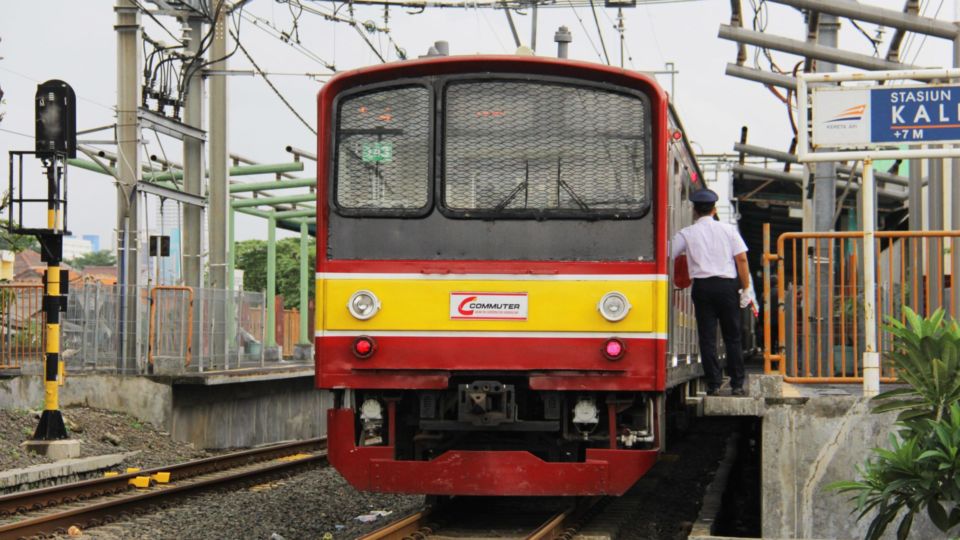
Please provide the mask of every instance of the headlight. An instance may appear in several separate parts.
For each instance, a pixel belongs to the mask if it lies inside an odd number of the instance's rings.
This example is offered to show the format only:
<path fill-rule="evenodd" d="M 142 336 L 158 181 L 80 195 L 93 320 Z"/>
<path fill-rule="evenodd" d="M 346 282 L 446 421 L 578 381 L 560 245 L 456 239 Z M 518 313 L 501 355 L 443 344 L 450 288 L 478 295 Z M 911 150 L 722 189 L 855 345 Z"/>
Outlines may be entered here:
<path fill-rule="evenodd" d="M 362 290 L 354 293 L 350 298 L 348 302 L 347 307 L 351 315 L 357 319 L 362 320 L 367 320 L 374 316 L 379 310 L 381 306 L 377 297 L 370 291 L 366 290 Z"/>
<path fill-rule="evenodd" d="M 609 292 L 602 297 L 598 305 L 598 308 L 602 316 L 609 321 L 616 322 L 625 318 L 632 307 L 625 296 L 621 293 L 617 292 Z"/>

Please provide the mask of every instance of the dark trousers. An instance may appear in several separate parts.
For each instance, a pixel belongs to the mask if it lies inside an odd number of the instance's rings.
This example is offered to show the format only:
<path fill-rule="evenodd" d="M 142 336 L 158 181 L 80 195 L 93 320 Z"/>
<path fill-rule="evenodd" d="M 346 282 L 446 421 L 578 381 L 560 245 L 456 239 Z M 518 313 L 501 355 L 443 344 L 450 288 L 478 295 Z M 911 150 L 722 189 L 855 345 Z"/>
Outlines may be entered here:
<path fill-rule="evenodd" d="M 742 388 L 744 381 L 744 371 L 740 331 L 739 280 L 727 278 L 712 277 L 693 280 L 692 291 L 692 299 L 694 304 L 698 330 L 700 354 L 709 387 L 718 388 L 722 382 L 722 371 L 718 360 L 716 335 L 718 320 L 720 325 L 726 352 L 727 371 L 731 378 L 731 387 Z"/>

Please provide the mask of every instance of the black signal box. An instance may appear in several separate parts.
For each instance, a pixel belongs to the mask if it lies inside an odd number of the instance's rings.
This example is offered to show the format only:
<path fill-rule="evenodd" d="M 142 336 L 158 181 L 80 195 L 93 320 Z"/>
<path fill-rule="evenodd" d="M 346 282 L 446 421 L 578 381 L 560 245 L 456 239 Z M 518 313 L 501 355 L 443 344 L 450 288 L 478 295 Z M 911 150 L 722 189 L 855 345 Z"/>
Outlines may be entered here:
<path fill-rule="evenodd" d="M 50 80 L 38 85 L 35 97 L 35 137 L 36 141 L 35 150 L 38 157 L 49 157 L 57 153 L 64 154 L 69 158 L 76 158 L 76 98 L 74 90 L 66 82 L 59 80 Z"/>

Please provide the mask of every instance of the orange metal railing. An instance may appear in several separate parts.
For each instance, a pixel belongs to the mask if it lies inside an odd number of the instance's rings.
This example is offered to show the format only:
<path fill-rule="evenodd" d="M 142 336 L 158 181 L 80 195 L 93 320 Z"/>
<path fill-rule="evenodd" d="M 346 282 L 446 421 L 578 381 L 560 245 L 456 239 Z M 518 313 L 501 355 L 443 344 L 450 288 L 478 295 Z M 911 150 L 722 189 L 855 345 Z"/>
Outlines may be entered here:
<path fill-rule="evenodd" d="M 148 362 L 153 365 L 156 357 L 183 358 L 185 368 L 191 364 L 193 331 L 194 293 L 193 288 L 181 286 L 157 286 L 150 291 L 150 307 L 148 353 Z"/>
<path fill-rule="evenodd" d="M 44 326 L 45 321 L 42 303 L 43 295 L 43 286 L 38 284 L 0 284 L 0 369 L 14 369 L 22 367 L 24 363 L 43 360 L 45 351 L 44 342 L 45 335 Z"/>
<path fill-rule="evenodd" d="M 298 309 L 294 308 L 292 309 L 284 309 L 282 312 L 282 323 L 283 327 L 282 336 L 282 348 L 284 355 L 292 355 L 296 344 L 300 342 L 300 317 Z"/>
<path fill-rule="evenodd" d="M 859 231 L 815 233 L 785 233 L 778 238 L 776 252 L 770 252 L 769 226 L 764 226 L 764 365 L 766 373 L 781 373 L 786 381 L 798 383 L 848 383 L 863 382 L 861 358 L 864 351 L 863 302 L 863 233 Z M 876 319 L 881 326 L 878 335 L 878 349 L 881 355 L 881 382 L 895 382 L 897 377 L 890 365 L 883 363 L 884 354 L 893 348 L 893 341 L 881 325 L 890 317 L 901 320 L 905 317 L 903 308 L 908 307 L 922 315 L 928 315 L 940 307 L 956 318 L 960 294 L 952 279 L 960 270 L 960 231 L 884 231 L 875 233 L 876 271 Z M 769 268 L 776 262 L 776 284 Z"/>

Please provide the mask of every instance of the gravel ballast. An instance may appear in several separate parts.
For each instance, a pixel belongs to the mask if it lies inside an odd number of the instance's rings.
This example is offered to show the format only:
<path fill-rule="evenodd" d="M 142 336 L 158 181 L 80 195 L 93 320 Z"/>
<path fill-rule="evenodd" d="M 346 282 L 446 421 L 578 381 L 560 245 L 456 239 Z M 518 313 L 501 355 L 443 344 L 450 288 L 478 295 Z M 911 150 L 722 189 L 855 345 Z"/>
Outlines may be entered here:
<path fill-rule="evenodd" d="M 62 411 L 70 436 L 81 441 L 81 457 L 136 451 L 140 453 L 124 461 L 123 466 L 148 468 L 208 457 L 212 454 L 186 443 L 173 441 L 167 433 L 156 427 L 125 414 L 83 407 L 69 407 Z M 39 418 L 39 412 L 19 409 L 1 409 L 0 414 L 0 471 L 53 462 L 50 458 L 23 450 L 19 444 L 32 437 Z"/>
<path fill-rule="evenodd" d="M 173 506 L 128 521 L 118 522 L 85 531 L 81 538 L 102 540 L 123 539 L 187 539 L 196 540 L 236 538 L 272 540 L 323 539 L 343 539 L 354 538 L 383 526 L 399 516 L 419 509 L 423 505 L 424 497 L 362 493 L 354 489 L 331 467 L 312 469 L 285 479 L 232 490 L 211 492 L 186 499 Z M 365 524 L 357 518 L 378 511 L 391 512 Z"/>

